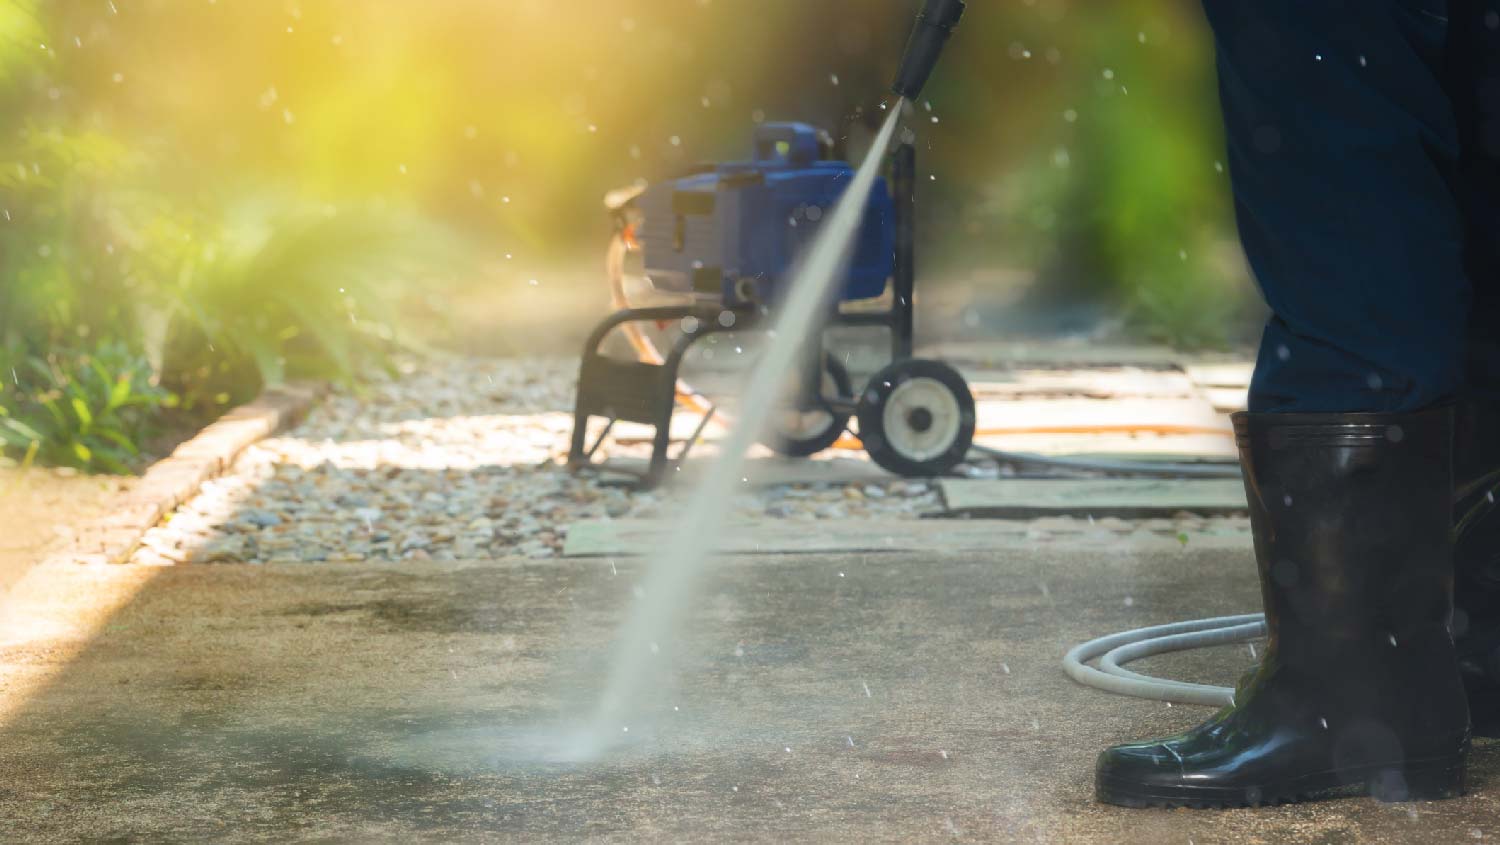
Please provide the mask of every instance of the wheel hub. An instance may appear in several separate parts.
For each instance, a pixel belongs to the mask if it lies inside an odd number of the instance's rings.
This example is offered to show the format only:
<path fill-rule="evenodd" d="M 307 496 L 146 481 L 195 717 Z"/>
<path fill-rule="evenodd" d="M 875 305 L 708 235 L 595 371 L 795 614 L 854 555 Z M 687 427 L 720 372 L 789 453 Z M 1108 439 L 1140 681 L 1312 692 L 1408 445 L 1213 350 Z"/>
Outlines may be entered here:
<path fill-rule="evenodd" d="M 892 448 L 908 459 L 921 462 L 940 457 L 953 447 L 959 436 L 962 425 L 962 410 L 957 399 L 946 385 L 933 378 L 920 377 L 909 379 L 895 386 L 887 398 L 883 416 L 885 435 Z"/>

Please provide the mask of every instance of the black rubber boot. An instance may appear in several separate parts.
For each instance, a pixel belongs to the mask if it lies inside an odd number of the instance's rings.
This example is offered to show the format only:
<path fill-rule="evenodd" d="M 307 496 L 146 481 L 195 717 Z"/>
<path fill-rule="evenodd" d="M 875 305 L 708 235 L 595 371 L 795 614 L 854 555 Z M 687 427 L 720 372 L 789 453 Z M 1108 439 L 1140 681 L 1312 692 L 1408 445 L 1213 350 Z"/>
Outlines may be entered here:
<path fill-rule="evenodd" d="M 1098 800 L 1123 806 L 1230 807 L 1297 801 L 1343 787 L 1367 788 L 1378 799 L 1389 801 L 1444 798 L 1462 793 L 1470 723 L 1451 633 L 1453 567 L 1450 498 L 1452 487 L 1452 412 L 1446 409 L 1415 414 L 1241 414 L 1234 418 L 1249 499 L 1269 640 L 1260 666 L 1239 683 L 1233 704 L 1193 731 L 1170 738 L 1113 747 L 1100 756 L 1095 774 Z"/>
<path fill-rule="evenodd" d="M 1456 573 L 1454 631 L 1460 664 L 1476 735 L 1500 736 L 1500 406 L 1469 402 L 1459 407 L 1455 428 L 1455 551 Z"/>

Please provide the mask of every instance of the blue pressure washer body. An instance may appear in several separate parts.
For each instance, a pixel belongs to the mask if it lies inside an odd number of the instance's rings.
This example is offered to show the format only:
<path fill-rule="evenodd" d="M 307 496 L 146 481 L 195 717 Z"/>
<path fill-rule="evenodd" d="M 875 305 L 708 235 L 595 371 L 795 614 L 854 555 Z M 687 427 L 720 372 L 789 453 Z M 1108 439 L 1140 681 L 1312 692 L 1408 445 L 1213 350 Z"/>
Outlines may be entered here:
<path fill-rule="evenodd" d="M 618 420 L 654 427 L 651 460 L 637 483 L 654 487 L 684 458 L 715 413 L 711 408 L 675 457 L 669 456 L 671 422 L 680 386 L 678 375 L 686 354 L 696 342 L 717 333 L 768 331 L 769 316 L 792 280 L 796 264 L 855 177 L 853 166 L 833 159 L 828 135 L 802 123 L 773 123 L 756 128 L 752 160 L 712 165 L 646 189 L 617 192 L 605 201 L 614 216 L 616 245 L 642 250 L 647 275 L 655 289 L 690 294 L 690 304 L 621 309 L 602 321 L 586 341 L 581 362 L 568 465 L 579 470 L 595 467 L 592 459 Z M 944 362 L 913 357 L 915 190 L 915 145 L 905 140 L 890 157 L 890 179 L 881 178 L 870 195 L 836 304 L 868 300 L 858 309 L 831 307 L 826 324 L 887 329 L 891 340 L 890 363 L 857 387 L 838 357 L 825 352 L 823 342 L 811 342 L 785 416 L 766 436 L 765 445 L 787 457 L 807 457 L 836 445 L 856 417 L 861 445 L 877 465 L 904 476 L 933 476 L 948 472 L 965 457 L 973 441 L 976 420 L 973 396 L 961 375 Z M 964 11 L 964 0 L 925 0 L 892 89 L 906 102 L 917 98 Z M 604 353 L 604 343 L 618 328 L 643 325 L 674 326 L 676 335 L 667 354 L 625 361 Z M 608 423 L 590 446 L 586 429 L 591 418 L 604 417 Z"/>
<path fill-rule="evenodd" d="M 816 236 L 820 226 L 855 175 L 850 163 L 829 160 L 830 145 L 824 132 L 803 123 L 771 123 L 754 130 L 754 160 L 713 165 L 692 174 L 651 187 L 636 201 L 643 220 L 634 233 L 643 251 L 646 272 L 657 289 L 713 297 L 728 307 L 775 305 L 797 259 Z M 894 271 L 895 239 L 895 202 L 883 177 L 870 197 L 840 299 L 846 301 L 880 297 Z"/>

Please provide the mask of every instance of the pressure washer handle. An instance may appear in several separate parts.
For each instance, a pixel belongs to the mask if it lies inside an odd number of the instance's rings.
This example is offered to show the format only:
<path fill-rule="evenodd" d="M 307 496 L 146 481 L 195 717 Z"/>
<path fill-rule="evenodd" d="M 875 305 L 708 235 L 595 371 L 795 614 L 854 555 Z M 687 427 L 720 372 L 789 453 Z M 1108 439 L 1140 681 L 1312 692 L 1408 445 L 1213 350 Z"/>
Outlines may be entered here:
<path fill-rule="evenodd" d="M 909 100 L 915 100 L 920 94 L 935 66 L 948 39 L 959 22 L 965 10 L 964 0 L 926 0 L 925 7 L 918 17 L 915 28 L 910 38 L 902 65 L 893 86 L 895 93 Z"/>

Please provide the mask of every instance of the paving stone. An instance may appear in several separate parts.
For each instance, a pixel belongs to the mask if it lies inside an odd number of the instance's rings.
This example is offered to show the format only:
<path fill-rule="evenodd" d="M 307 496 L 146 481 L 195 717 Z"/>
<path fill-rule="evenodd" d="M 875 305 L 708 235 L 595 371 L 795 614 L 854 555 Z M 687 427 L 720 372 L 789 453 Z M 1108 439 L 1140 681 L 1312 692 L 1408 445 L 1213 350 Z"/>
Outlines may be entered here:
<path fill-rule="evenodd" d="M 1064 524 L 1053 520 L 1044 527 L 1033 521 L 984 520 L 959 518 L 900 521 L 832 520 L 797 524 L 796 531 L 788 531 L 784 521 L 769 519 L 735 521 L 723 532 L 714 551 L 721 553 L 756 554 L 924 552 L 939 555 L 1004 547 L 1023 547 L 1039 538 L 1064 539 L 1080 545 L 1108 545 L 1120 542 L 1120 533 L 1092 527 L 1083 519 Z M 678 526 L 671 520 L 586 520 L 568 525 L 565 557 L 646 556 L 660 554 Z M 1249 542 L 1248 522 L 1241 519 L 1225 519 L 1211 540 L 1203 531 L 1200 544 L 1239 547 Z M 1135 541 L 1139 550 L 1164 549 L 1179 545 L 1175 530 L 1170 538 L 1147 532 Z"/>
<path fill-rule="evenodd" d="M 945 503 L 951 512 L 1010 518 L 1062 514 L 1143 518 L 1157 516 L 1170 516 L 1182 511 L 1197 514 L 1232 514 L 1247 511 L 1247 505 L 1243 484 L 1239 479 L 1209 480 L 1100 479 L 999 479 L 990 481 L 945 480 L 940 483 Z"/>

